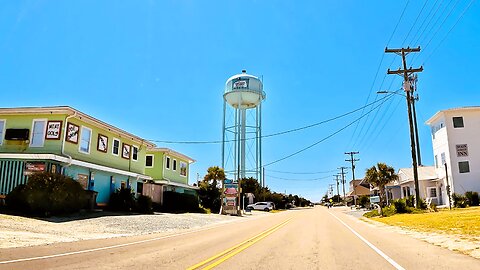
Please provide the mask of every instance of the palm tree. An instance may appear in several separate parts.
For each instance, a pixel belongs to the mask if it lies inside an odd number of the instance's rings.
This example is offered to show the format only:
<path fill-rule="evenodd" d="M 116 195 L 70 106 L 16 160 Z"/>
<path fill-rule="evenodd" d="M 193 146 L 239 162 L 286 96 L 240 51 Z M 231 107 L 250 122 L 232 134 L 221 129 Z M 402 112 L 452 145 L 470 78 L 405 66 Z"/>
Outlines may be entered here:
<path fill-rule="evenodd" d="M 383 207 L 385 200 L 385 186 L 389 183 L 393 181 L 398 180 L 398 176 L 395 172 L 394 168 L 383 163 L 377 163 L 377 165 L 367 169 L 365 177 L 365 181 L 370 184 L 379 189 L 380 199 L 380 206 Z"/>

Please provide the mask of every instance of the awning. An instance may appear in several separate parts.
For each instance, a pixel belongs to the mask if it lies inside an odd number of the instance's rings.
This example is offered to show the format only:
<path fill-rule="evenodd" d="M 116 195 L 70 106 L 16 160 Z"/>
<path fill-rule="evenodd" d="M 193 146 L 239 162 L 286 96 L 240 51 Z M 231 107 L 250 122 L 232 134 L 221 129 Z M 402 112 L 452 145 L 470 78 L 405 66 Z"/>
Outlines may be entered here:
<path fill-rule="evenodd" d="M 186 184 L 179 183 L 168 180 L 153 180 L 153 181 L 155 184 L 166 185 L 178 187 L 188 188 L 189 189 L 198 190 L 199 188 L 197 186 L 193 186 Z"/>
<path fill-rule="evenodd" d="M 75 165 L 97 170 L 119 174 L 136 178 L 144 180 L 153 180 L 150 176 L 145 175 L 127 171 L 100 165 L 69 158 L 53 154 L 9 154 L 1 153 L 0 158 L 11 159 L 37 160 L 52 160 L 60 162 L 67 164 Z"/>

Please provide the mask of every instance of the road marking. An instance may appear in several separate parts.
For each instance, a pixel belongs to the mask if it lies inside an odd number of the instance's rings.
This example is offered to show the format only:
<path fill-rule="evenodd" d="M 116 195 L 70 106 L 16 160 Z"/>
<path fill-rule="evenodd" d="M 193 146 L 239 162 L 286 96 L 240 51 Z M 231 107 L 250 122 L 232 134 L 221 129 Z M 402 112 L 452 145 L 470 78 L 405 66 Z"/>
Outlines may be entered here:
<path fill-rule="evenodd" d="M 292 217 L 283 222 L 268 229 L 230 248 L 199 263 L 187 268 L 187 270 L 194 270 L 206 265 L 215 260 L 220 259 L 202 269 L 211 269 L 216 266 L 217 266 L 230 258 L 256 243 L 279 229 L 284 226 L 294 218 Z"/>
<path fill-rule="evenodd" d="M 56 254 L 41 256 L 27 258 L 17 259 L 5 261 L 0 261 L 0 265 L 14 263 L 30 261 L 46 259 L 61 257 L 74 255 L 93 252 L 123 247 L 139 244 L 151 242 L 185 235 L 200 232 L 217 228 L 231 224 L 229 223 L 231 222 L 196 230 L 175 234 L 158 237 L 150 239 L 143 240 L 127 243 L 97 248 L 77 251 L 64 253 Z M 238 222 L 240 223 L 248 221 L 248 220 Z M 104 239 L 96 239 L 99 240 L 106 240 Z"/>
<path fill-rule="evenodd" d="M 348 225 L 339 218 L 330 212 L 329 211 L 327 212 L 331 215 L 346 227 L 361 240 L 365 243 L 388 262 L 398 270 L 405 270 L 405 268 L 404 268 L 383 252 L 367 240 L 354 230 Z"/>

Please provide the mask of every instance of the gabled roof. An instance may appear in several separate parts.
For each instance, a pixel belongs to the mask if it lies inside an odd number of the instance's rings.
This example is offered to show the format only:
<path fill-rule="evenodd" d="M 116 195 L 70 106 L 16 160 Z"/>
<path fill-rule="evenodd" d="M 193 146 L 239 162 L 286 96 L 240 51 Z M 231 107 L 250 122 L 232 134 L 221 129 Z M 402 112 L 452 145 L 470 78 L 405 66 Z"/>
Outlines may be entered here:
<path fill-rule="evenodd" d="M 428 125 L 432 124 L 434 122 L 444 114 L 448 112 L 467 111 L 473 111 L 477 110 L 480 111 L 480 106 L 464 106 L 466 107 L 462 107 L 452 108 L 448 109 L 439 111 L 429 119 L 425 122 Z"/>
<path fill-rule="evenodd" d="M 173 150 L 169 148 L 149 148 L 148 150 L 147 148 L 147 153 L 150 152 L 163 152 L 181 159 L 185 160 L 190 164 L 194 162 L 195 162 L 195 160 L 183 154 Z"/>
<path fill-rule="evenodd" d="M 419 166 L 418 169 L 418 177 L 419 181 L 432 180 L 434 180 L 438 178 L 434 166 Z M 398 172 L 399 179 L 399 183 L 403 183 L 407 182 L 412 181 L 414 180 L 413 173 L 413 168 L 400 168 Z"/>
<path fill-rule="evenodd" d="M 60 114 L 75 115 L 75 117 L 91 124 L 117 133 L 125 137 L 143 144 L 149 147 L 155 147 L 155 144 L 151 143 L 144 139 L 123 130 L 100 120 L 69 106 L 53 106 L 49 107 L 28 107 L 6 108 L 0 108 L 0 114 L 10 115 L 27 114 Z"/>

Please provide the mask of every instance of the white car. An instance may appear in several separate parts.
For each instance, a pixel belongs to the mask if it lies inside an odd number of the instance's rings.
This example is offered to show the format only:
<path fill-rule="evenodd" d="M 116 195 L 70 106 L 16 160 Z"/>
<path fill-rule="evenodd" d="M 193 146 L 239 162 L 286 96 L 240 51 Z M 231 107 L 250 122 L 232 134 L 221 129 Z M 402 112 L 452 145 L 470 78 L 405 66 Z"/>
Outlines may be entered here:
<path fill-rule="evenodd" d="M 245 208 L 248 210 L 257 210 L 270 211 L 274 209 L 274 205 L 273 202 L 258 202 L 254 204 L 250 204 Z"/>

